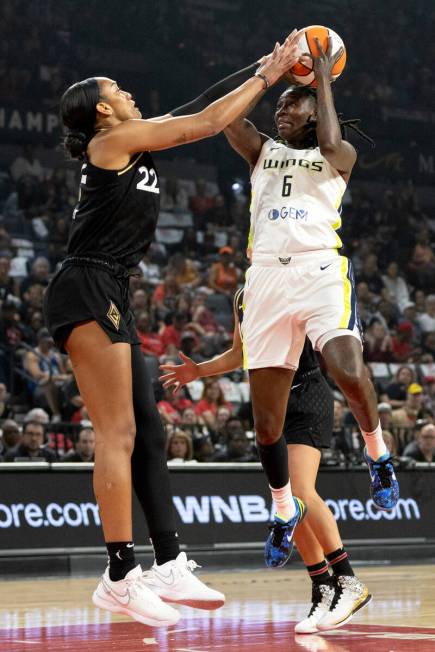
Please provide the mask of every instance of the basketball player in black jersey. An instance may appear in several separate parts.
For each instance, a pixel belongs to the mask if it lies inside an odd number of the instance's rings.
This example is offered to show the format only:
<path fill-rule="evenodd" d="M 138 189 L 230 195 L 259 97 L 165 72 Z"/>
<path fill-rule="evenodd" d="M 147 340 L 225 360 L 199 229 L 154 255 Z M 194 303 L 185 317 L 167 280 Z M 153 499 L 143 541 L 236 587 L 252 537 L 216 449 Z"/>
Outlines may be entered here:
<path fill-rule="evenodd" d="M 316 490 L 316 480 L 321 457 L 321 449 L 330 447 L 333 425 L 333 394 L 322 373 L 310 341 L 307 337 L 293 381 L 287 409 L 283 432 L 287 444 L 290 481 L 296 493 L 308 507 L 306 517 L 295 529 L 295 542 L 312 581 L 312 604 L 308 617 L 296 624 L 295 631 L 299 633 L 311 633 L 342 626 L 350 620 L 353 614 L 367 604 L 372 597 L 363 583 L 355 577 L 341 540 L 336 522 L 331 512 Z M 236 292 L 234 299 L 234 316 L 235 324 L 232 348 L 208 362 L 196 363 L 180 351 L 179 356 L 184 362 L 180 365 L 165 364 L 160 366 L 166 373 L 161 377 L 164 387 L 173 387 L 176 393 L 182 386 L 199 378 L 222 374 L 238 368 L 243 365 L 243 351 L 241 335 L 241 324 L 243 320 L 243 288 Z M 328 563 L 333 571 L 333 576 L 329 574 Z"/>
<path fill-rule="evenodd" d="M 224 595 L 207 587 L 192 574 L 195 564 L 179 551 L 165 452 L 165 438 L 129 308 L 128 281 L 131 270 L 142 259 L 154 234 L 159 211 L 159 180 L 149 151 L 164 149 L 215 135 L 247 108 L 263 89 L 275 83 L 298 58 L 294 32 L 281 47 L 277 44 L 272 54 L 266 56 L 253 76 L 235 90 L 197 114 L 174 118 L 170 115 L 144 120 L 130 93 L 121 89 L 115 81 L 103 77 L 87 79 L 70 87 L 61 98 L 61 117 L 67 132 L 64 143 L 71 156 L 83 161 L 78 204 L 73 213 L 66 257 L 46 292 L 44 306 L 46 322 L 59 348 L 70 356 L 75 376 L 96 433 L 94 489 L 99 507 L 110 563 L 92 597 L 96 605 L 111 611 L 124 613 L 148 625 L 174 624 L 179 618 L 178 612 L 164 602 L 176 602 L 207 609 L 217 608 L 224 603 Z M 132 485 L 145 514 L 155 551 L 156 563 L 145 575 L 135 561 L 132 534 Z"/>

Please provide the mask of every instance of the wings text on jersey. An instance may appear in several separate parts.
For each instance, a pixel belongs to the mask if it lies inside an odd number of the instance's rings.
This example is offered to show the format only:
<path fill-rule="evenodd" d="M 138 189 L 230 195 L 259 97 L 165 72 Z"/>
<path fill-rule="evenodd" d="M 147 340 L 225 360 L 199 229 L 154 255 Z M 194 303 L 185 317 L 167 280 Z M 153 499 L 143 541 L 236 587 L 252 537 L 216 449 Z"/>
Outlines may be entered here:
<path fill-rule="evenodd" d="M 263 165 L 263 169 L 280 169 L 299 166 L 299 167 L 304 168 L 311 171 L 321 172 L 323 168 L 324 162 L 322 161 L 311 161 L 304 159 L 289 158 L 282 160 L 276 159 L 272 159 L 265 158 Z"/>

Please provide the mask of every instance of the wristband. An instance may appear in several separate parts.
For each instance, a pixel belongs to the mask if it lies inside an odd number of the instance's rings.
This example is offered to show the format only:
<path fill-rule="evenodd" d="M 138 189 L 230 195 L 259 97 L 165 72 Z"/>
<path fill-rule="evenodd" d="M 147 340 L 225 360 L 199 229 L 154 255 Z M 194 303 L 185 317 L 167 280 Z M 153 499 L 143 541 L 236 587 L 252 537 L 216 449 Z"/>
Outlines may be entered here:
<path fill-rule="evenodd" d="M 257 72 L 256 72 L 254 76 L 260 78 L 264 83 L 264 90 L 266 90 L 268 89 L 270 85 L 268 80 L 266 76 L 264 74 Z"/>

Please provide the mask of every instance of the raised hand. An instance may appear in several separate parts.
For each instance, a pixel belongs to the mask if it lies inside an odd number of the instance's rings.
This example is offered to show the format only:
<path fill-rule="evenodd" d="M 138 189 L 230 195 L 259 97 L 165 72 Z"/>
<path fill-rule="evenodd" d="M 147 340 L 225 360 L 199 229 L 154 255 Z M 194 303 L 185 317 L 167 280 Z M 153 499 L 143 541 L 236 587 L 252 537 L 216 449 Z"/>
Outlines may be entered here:
<path fill-rule="evenodd" d="M 325 78 L 329 80 L 331 79 L 333 67 L 342 55 L 343 51 L 342 47 L 334 54 L 332 54 L 332 38 L 328 36 L 328 44 L 326 54 L 324 51 L 318 38 L 316 36 L 315 41 L 318 52 L 318 56 L 312 56 L 313 64 L 313 68 L 316 79 Z"/>
<path fill-rule="evenodd" d="M 257 72 L 265 75 L 270 86 L 276 83 L 283 75 L 287 71 L 298 61 L 300 54 L 298 43 L 303 31 L 298 32 L 295 28 L 286 39 L 282 45 L 277 42 L 272 53 L 266 56 L 261 59 L 261 64 Z"/>
<path fill-rule="evenodd" d="M 161 369 L 167 372 L 159 378 L 165 388 L 173 387 L 173 393 L 177 394 L 182 386 L 198 378 L 199 376 L 196 363 L 183 353 L 180 350 L 179 356 L 183 361 L 183 363 L 179 365 L 166 364 L 160 365 L 160 369 Z"/>

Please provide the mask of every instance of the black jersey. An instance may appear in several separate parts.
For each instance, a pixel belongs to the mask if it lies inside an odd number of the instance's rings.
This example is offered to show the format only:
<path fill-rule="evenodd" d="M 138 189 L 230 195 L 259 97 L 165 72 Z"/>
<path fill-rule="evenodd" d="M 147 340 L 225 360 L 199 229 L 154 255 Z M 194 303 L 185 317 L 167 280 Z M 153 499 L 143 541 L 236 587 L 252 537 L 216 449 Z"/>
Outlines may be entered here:
<path fill-rule="evenodd" d="M 308 372 L 318 369 L 320 370 L 316 354 L 308 337 L 306 337 L 303 349 L 300 356 L 298 368 L 293 379 L 293 385 L 300 384 L 303 380 L 302 376 Z M 243 303 L 244 289 L 240 288 L 236 293 L 234 297 L 234 306 L 239 322 L 239 329 L 243 321 Z"/>
<path fill-rule="evenodd" d="M 73 213 L 67 251 L 69 256 L 88 256 L 108 258 L 128 268 L 135 267 L 140 261 L 147 250 L 154 235 L 158 217 L 160 200 L 160 193 L 158 176 L 151 157 L 147 151 L 136 155 L 124 169 L 118 171 L 99 168 L 86 160 L 82 167 L 80 185 L 79 200 Z"/>

